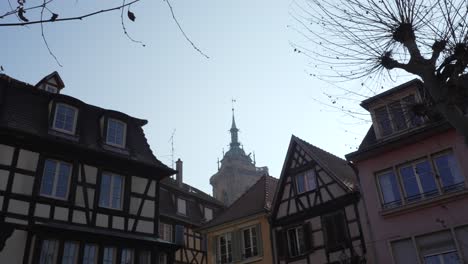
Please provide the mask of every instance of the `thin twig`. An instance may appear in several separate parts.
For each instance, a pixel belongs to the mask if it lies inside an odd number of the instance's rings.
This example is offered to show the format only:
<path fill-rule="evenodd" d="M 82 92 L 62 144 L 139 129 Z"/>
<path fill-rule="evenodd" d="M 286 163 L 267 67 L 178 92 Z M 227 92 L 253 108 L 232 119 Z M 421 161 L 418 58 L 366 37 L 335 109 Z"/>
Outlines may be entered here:
<path fill-rule="evenodd" d="M 182 28 L 179 22 L 174 13 L 173 8 L 169 0 L 164 0 L 167 4 L 169 8 L 173 19 L 177 25 L 179 29 L 179 30 L 183 35 L 187 42 L 189 42 L 194 49 L 203 56 L 208 59 L 209 59 L 209 56 L 205 54 L 202 50 L 195 45 L 187 35 Z"/>
<path fill-rule="evenodd" d="M 144 48 L 146 46 L 142 41 L 138 40 L 136 40 L 129 35 L 124 22 L 124 8 L 122 8 L 121 11 L 121 22 L 122 28 L 124 32 L 124 35 L 131 41 L 135 43 L 141 44 Z M 123 6 L 125 6 L 125 1 L 127 0 L 123 0 L 122 5 Z M 130 8 L 130 6 L 127 7 Z"/>
<path fill-rule="evenodd" d="M 134 3 L 141 1 L 139 0 L 135 0 L 133 1 L 128 3 L 124 5 L 120 5 L 115 7 L 94 12 L 79 16 L 64 18 L 59 18 L 55 20 L 47 19 L 49 20 L 43 20 L 42 18 L 39 20 L 26 22 L 14 23 L 0 23 L 0 27 L 19 26 L 29 25 L 34 24 L 38 24 L 54 22 L 59 22 L 68 21 L 79 20 L 103 13 L 109 12 L 112 11 L 119 10 Z"/>
<path fill-rule="evenodd" d="M 55 55 L 50 48 L 45 36 L 44 31 L 44 27 L 43 23 L 40 24 L 41 28 L 41 34 L 43 41 L 45 45 L 48 50 L 49 54 L 53 57 L 57 64 L 61 67 L 63 67 L 61 63 L 60 63 L 58 59 Z M 41 20 L 43 20 L 43 14 L 45 7 L 45 0 L 44 0 L 44 4 L 42 9 L 41 10 Z"/>

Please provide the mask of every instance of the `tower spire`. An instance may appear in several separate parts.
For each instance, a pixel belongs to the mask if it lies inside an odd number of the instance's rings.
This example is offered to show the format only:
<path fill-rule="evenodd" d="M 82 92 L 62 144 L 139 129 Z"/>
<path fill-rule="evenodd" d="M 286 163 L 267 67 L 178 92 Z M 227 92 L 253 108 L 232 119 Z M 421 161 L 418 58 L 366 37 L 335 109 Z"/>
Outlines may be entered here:
<path fill-rule="evenodd" d="M 230 131 L 231 135 L 231 140 L 230 147 L 233 148 L 239 148 L 240 144 L 238 141 L 238 134 L 239 130 L 236 126 L 235 119 L 235 114 L 234 103 L 237 101 L 234 99 L 232 99 L 232 123 Z"/>

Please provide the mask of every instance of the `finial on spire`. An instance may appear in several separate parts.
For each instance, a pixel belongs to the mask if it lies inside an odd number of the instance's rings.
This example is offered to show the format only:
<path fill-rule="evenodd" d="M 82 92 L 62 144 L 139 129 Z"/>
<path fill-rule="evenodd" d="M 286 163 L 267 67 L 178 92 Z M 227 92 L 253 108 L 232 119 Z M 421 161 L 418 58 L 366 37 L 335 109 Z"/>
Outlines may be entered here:
<path fill-rule="evenodd" d="M 231 140 L 230 147 L 233 148 L 239 148 L 240 144 L 238 141 L 238 133 L 239 129 L 237 128 L 235 123 L 234 108 L 234 104 L 236 101 L 237 100 L 233 98 L 231 101 L 232 101 L 232 123 L 230 131 L 231 135 Z"/>

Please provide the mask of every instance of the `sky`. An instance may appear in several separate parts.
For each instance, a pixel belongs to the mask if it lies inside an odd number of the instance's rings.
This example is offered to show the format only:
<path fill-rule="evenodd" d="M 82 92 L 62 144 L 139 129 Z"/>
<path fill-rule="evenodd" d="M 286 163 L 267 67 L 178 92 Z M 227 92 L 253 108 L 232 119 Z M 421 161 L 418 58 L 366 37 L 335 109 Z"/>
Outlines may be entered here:
<path fill-rule="evenodd" d="M 180 158 L 184 163 L 184 182 L 211 194 L 209 179 L 217 170 L 217 161 L 228 148 L 230 137 L 232 98 L 236 100 L 234 105 L 237 126 L 240 130 L 239 139 L 247 153 L 254 152 L 258 166 L 268 166 L 271 176 L 279 178 L 290 139 L 293 134 L 340 157 L 356 149 L 370 126 L 367 114 L 356 119 L 325 105 L 331 101 L 325 94 L 330 85 L 311 77 L 310 59 L 294 51 L 291 42 L 304 42 L 297 33 L 288 26 L 294 23 L 290 15 L 290 2 L 286 0 L 172 0 L 174 11 L 183 29 L 191 39 L 210 59 L 201 56 L 184 38 L 173 19 L 165 1 L 143 0 L 130 9 L 136 14 L 136 22 L 126 21 L 126 28 L 133 38 L 143 41 L 145 46 L 129 41 L 123 33 L 119 11 L 104 14 L 81 21 L 48 24 L 44 26 L 45 36 L 53 53 L 63 66 L 61 68 L 48 51 L 42 40 L 40 26 L 16 27 L 0 27 L 0 61 L 5 73 L 17 79 L 33 84 L 49 73 L 58 71 L 66 86 L 62 93 L 75 97 L 89 104 L 123 112 L 149 121 L 144 130 L 153 152 L 159 160 L 171 167 L 173 152 L 174 160 Z M 122 1 L 103 1 L 79 0 L 73 1 L 59 1 L 49 8 L 61 17 L 96 10 Z M 361 98 L 345 98 L 347 103 L 358 109 Z M 9 8 L 6 1 L 0 1 L 0 10 L 3 14 Z M 31 11 L 24 15 L 34 18 L 35 13 Z M 358 84 L 350 83 L 347 87 L 351 89 Z M 0 23 L 8 21 L 0 18 Z"/>

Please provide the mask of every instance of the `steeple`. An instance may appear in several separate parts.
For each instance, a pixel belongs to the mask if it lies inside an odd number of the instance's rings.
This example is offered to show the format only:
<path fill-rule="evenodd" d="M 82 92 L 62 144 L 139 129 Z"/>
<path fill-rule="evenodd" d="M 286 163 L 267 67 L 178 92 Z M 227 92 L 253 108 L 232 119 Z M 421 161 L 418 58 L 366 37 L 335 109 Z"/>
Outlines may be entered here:
<path fill-rule="evenodd" d="M 231 149 L 234 148 L 239 148 L 240 144 L 238 141 L 238 133 L 239 129 L 236 126 L 234 112 L 234 108 L 232 108 L 232 123 L 230 131 L 231 135 L 231 141 L 230 145 Z"/>

